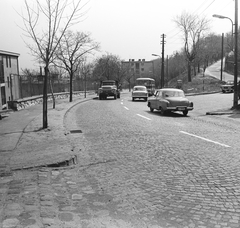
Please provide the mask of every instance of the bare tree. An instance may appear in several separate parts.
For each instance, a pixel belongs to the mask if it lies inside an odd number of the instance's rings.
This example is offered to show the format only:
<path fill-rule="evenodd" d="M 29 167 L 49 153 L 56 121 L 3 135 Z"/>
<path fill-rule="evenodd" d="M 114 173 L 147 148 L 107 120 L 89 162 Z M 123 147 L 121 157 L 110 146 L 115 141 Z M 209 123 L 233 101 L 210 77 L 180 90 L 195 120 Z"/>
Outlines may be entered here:
<path fill-rule="evenodd" d="M 72 84 L 73 82 L 73 78 L 79 67 L 80 67 L 81 63 L 86 55 L 92 53 L 93 50 L 98 50 L 100 45 L 92 40 L 89 33 L 78 32 L 74 33 L 73 31 L 67 31 L 63 36 L 62 40 L 59 44 L 56 54 L 57 61 L 55 63 L 57 66 L 62 67 L 69 73 L 70 79 L 70 93 L 69 102 L 72 102 L 72 98 L 73 88 Z M 62 64 L 58 64 L 59 60 Z"/>
<path fill-rule="evenodd" d="M 130 62 L 126 64 L 121 63 L 123 64 L 122 65 L 121 68 L 124 75 L 124 79 L 128 84 L 129 93 L 131 91 L 132 83 L 133 85 L 134 72 L 131 68 L 131 64 Z"/>
<path fill-rule="evenodd" d="M 33 45 L 27 44 L 28 47 L 39 62 L 40 61 L 45 65 L 44 69 L 45 73 L 43 95 L 43 128 L 48 128 L 47 111 L 47 84 L 49 73 L 49 65 L 53 62 L 54 54 L 63 36 L 69 27 L 79 22 L 81 17 L 86 13 L 82 12 L 85 5 L 81 5 L 82 0 L 45 0 L 45 2 L 38 0 L 34 0 L 31 5 L 27 0 L 25 0 L 26 13 L 23 13 L 22 16 L 24 22 L 25 28 L 24 30 L 27 36 L 33 41 Z"/>
<path fill-rule="evenodd" d="M 78 71 L 79 76 L 81 77 L 84 84 L 84 96 L 86 99 L 87 87 L 87 80 L 90 76 L 92 71 L 93 65 L 91 63 L 87 63 L 86 58 L 84 58 L 80 63 Z"/>
<path fill-rule="evenodd" d="M 94 69 L 93 74 L 96 80 L 100 80 L 100 81 L 105 79 L 109 80 L 110 79 L 117 80 L 118 78 L 118 74 L 120 70 L 121 62 L 120 58 L 118 56 L 111 54 L 106 54 L 108 55 L 104 55 L 96 60 L 96 63 Z"/>
<path fill-rule="evenodd" d="M 209 29 L 209 26 L 210 20 L 209 20 L 205 18 L 200 18 L 199 16 L 195 15 L 185 12 L 184 11 L 181 15 L 176 17 L 175 22 L 183 34 L 184 45 L 184 49 L 188 66 L 188 81 L 191 82 L 191 67 L 197 55 L 199 48 L 199 41 L 204 32 Z"/>

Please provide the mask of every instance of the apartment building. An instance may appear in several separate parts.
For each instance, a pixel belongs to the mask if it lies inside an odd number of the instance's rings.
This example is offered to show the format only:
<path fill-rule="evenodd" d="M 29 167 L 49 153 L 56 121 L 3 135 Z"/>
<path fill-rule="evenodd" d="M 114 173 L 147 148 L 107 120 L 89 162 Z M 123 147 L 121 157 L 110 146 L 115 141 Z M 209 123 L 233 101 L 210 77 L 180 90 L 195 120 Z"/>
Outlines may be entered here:
<path fill-rule="evenodd" d="M 133 82 L 135 82 L 136 78 L 153 78 L 154 74 L 154 62 L 152 61 L 147 61 L 144 59 L 139 59 L 137 60 L 133 59 L 129 59 L 129 61 L 123 61 L 122 64 L 124 68 L 124 69 L 128 69 L 129 78 L 130 77 L 132 77 Z"/>
<path fill-rule="evenodd" d="M 12 101 L 20 98 L 19 73 L 19 65 L 18 58 L 21 54 L 6 51 L 2 50 L 0 50 L 0 110 L 5 109 L 3 108 L 8 108 L 8 101 Z"/>

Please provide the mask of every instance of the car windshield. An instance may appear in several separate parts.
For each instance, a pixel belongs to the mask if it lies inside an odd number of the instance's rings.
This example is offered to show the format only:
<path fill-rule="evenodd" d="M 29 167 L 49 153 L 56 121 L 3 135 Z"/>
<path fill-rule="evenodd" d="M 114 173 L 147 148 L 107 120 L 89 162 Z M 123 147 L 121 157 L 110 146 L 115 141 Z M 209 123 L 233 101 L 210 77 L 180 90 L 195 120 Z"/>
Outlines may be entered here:
<path fill-rule="evenodd" d="M 146 91 L 146 88 L 142 87 L 134 87 L 134 89 L 132 90 L 137 91 Z"/>
<path fill-rule="evenodd" d="M 163 96 L 166 97 L 185 97 L 184 92 L 180 91 L 165 91 L 164 93 L 163 91 Z"/>
<path fill-rule="evenodd" d="M 103 86 L 108 85 L 115 85 L 115 82 L 102 82 L 102 85 L 105 85 Z"/>

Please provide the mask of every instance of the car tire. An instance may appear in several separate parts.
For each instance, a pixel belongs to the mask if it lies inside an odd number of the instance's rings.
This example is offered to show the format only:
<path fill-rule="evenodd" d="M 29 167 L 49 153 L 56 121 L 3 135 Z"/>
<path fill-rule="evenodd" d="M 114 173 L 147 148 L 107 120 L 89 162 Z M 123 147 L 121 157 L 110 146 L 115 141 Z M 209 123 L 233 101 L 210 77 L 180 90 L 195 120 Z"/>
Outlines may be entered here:
<path fill-rule="evenodd" d="M 102 100 L 102 96 L 100 94 L 99 99 L 100 100 Z"/>
<path fill-rule="evenodd" d="M 150 107 L 150 112 L 153 112 L 154 110 L 154 109 Z"/>
<path fill-rule="evenodd" d="M 187 116 L 188 112 L 188 110 L 184 110 L 183 113 L 184 116 Z"/>
<path fill-rule="evenodd" d="M 144 99 L 146 103 L 147 99 L 147 98 Z"/>
<path fill-rule="evenodd" d="M 161 107 L 159 108 L 160 110 L 161 115 L 165 115 L 165 110 Z"/>
<path fill-rule="evenodd" d="M 135 98 L 132 98 L 132 101 L 135 101 Z"/>

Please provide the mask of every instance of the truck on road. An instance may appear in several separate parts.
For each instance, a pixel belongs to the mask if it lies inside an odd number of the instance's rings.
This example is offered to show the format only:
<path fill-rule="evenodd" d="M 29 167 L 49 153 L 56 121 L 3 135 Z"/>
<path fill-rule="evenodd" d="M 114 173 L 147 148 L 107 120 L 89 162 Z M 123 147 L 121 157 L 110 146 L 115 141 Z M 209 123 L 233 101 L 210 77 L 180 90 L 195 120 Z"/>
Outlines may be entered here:
<path fill-rule="evenodd" d="M 99 87 L 98 92 L 99 100 L 106 99 L 111 96 L 115 98 L 114 99 L 120 98 L 120 91 L 118 82 L 114 80 L 103 80 L 105 81 L 101 81 L 100 88 Z"/>

